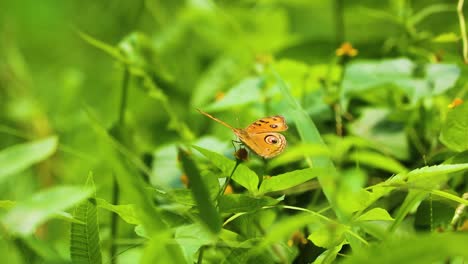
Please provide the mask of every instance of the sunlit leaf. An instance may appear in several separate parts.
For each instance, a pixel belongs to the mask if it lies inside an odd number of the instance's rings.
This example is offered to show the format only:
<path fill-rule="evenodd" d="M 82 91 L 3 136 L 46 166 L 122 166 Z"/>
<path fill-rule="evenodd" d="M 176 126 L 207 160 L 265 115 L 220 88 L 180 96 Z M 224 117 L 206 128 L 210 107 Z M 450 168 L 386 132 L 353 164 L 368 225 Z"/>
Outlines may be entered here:
<path fill-rule="evenodd" d="M 359 216 L 356 220 L 357 221 L 377 221 L 381 220 L 388 221 L 394 220 L 393 219 L 388 212 L 388 211 L 382 208 L 374 208 L 370 210 Z"/>
<path fill-rule="evenodd" d="M 376 244 L 369 248 L 356 253 L 351 256 L 344 259 L 343 263 L 348 264 L 356 263 L 357 264 L 366 263 L 370 260 L 378 260 L 379 263 L 411 263 L 420 264 L 442 262 L 450 258 L 461 257 L 468 258 L 468 251 L 465 250 L 468 243 L 468 237 L 463 234 L 449 233 L 420 234 L 417 236 L 412 236 L 405 238 L 391 239 L 380 244 Z M 428 249 L 433 249 L 428 252 Z"/>
<path fill-rule="evenodd" d="M 306 168 L 308 169 L 297 170 L 278 175 L 265 179 L 263 181 L 260 187 L 260 193 L 264 193 L 277 191 L 287 189 L 295 186 L 305 182 L 319 176 L 326 176 L 331 173 L 333 173 L 328 170 L 323 168 Z"/>
<path fill-rule="evenodd" d="M 2 221 L 9 232 L 21 235 L 27 235 L 32 233 L 38 226 L 54 216 L 59 211 L 65 210 L 91 196 L 93 192 L 90 188 L 75 187 L 69 186 L 60 186 L 41 191 L 32 195 L 28 200 L 20 201 L 3 217 Z"/>
<path fill-rule="evenodd" d="M 51 156 L 56 150 L 58 143 L 57 137 L 53 136 L 47 138 L 27 143 L 20 144 L 4 149 L 0 151 L 0 182 L 6 179 L 7 177 L 19 172 L 31 166 L 36 163 L 44 160 Z"/>

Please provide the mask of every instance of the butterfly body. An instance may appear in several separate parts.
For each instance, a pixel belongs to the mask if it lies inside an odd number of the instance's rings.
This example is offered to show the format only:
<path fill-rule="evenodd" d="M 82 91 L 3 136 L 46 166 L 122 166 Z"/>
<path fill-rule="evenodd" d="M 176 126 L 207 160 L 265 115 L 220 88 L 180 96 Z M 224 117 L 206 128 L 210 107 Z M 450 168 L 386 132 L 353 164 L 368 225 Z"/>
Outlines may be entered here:
<path fill-rule="evenodd" d="M 280 133 L 278 133 L 288 129 L 285 120 L 282 116 L 276 116 L 266 117 L 255 121 L 245 129 L 239 128 L 235 128 L 228 124 L 214 117 L 207 113 L 197 109 L 201 113 L 214 120 L 231 129 L 241 142 L 258 155 L 265 158 L 271 158 L 279 154 L 283 151 L 287 144 L 286 138 Z"/>

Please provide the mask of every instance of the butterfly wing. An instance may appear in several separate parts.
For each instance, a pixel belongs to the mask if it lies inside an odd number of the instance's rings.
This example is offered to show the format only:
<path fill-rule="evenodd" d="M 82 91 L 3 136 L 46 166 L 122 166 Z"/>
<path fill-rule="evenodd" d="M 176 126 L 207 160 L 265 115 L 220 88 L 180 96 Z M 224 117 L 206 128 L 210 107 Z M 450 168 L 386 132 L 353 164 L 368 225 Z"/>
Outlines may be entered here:
<path fill-rule="evenodd" d="M 287 144 L 286 139 L 282 134 L 273 132 L 258 133 L 250 134 L 243 130 L 238 130 L 234 132 L 244 144 L 250 149 L 258 155 L 265 158 L 271 158 L 279 154 L 283 151 Z"/>
<path fill-rule="evenodd" d="M 250 134 L 260 133 L 271 132 L 279 132 L 284 131 L 288 129 L 288 127 L 286 124 L 284 117 L 278 115 L 278 116 L 265 117 L 254 122 L 245 129 L 246 132 Z"/>

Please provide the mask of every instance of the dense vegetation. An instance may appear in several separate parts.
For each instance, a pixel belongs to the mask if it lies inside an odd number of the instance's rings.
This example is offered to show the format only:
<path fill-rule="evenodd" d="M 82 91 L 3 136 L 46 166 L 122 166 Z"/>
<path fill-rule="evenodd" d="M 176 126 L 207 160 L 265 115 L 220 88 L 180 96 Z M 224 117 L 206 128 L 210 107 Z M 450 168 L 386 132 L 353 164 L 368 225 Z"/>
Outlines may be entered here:
<path fill-rule="evenodd" d="M 468 44 L 464 1 L 359 0 L 355 1 L 270 0 L 84 1 L 7 1 L 0 2 L 0 256 L 5 263 L 385 263 L 465 263 L 468 259 L 468 117 Z M 257 136 L 238 142 L 232 130 L 199 113 L 198 108 L 233 126 L 244 128 L 256 120 L 275 115 L 283 116 L 289 129 L 282 132 L 288 145 L 280 155 L 267 159 L 245 149 L 245 145 L 264 150 L 269 143 Z M 285 144 L 277 134 L 270 144 Z"/>

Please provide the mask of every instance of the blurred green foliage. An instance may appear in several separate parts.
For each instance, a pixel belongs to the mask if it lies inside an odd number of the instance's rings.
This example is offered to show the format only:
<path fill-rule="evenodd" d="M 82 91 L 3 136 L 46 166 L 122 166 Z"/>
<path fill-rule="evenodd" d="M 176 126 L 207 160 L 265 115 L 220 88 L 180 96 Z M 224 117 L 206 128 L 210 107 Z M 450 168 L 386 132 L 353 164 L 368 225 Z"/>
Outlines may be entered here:
<path fill-rule="evenodd" d="M 400 0 L 376 1 L 249 0 L 231 1 L 220 0 L 56 1 L 9 0 L 0 2 L 0 255 L 10 263 L 330 263 L 391 263 L 466 262 L 467 227 L 468 111 L 468 77 L 464 7 L 447 0 L 413 1 Z M 261 117 L 282 114 L 290 129 L 284 133 L 289 143 L 283 154 L 269 161 L 250 153 L 248 161 L 235 160 L 231 131 L 196 112 L 198 107 L 236 127 L 244 127 Z"/>

